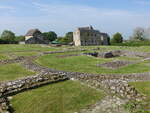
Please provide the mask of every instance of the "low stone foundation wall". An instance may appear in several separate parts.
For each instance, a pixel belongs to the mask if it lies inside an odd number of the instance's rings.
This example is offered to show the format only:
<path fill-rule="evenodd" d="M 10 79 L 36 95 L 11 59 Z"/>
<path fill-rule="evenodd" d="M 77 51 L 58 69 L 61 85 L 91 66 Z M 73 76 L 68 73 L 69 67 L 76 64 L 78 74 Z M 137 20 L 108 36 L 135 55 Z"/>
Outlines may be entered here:
<path fill-rule="evenodd" d="M 70 57 L 81 56 L 83 54 L 70 54 L 66 55 L 61 55 L 55 56 L 58 58 L 66 58 Z"/>
<path fill-rule="evenodd" d="M 110 91 L 107 93 L 114 94 L 115 94 L 123 98 L 127 99 L 131 100 L 130 99 L 138 101 L 142 101 L 140 100 L 144 99 L 144 96 L 139 93 L 138 92 L 135 88 L 129 85 L 128 86 L 128 82 L 124 80 L 119 79 L 118 81 L 118 79 L 102 80 L 98 79 L 94 77 L 92 77 L 89 79 L 85 77 L 80 77 L 82 78 L 77 78 L 77 80 L 78 80 L 85 83 L 90 85 L 99 89 L 103 89 L 102 88 L 107 91 Z"/>
<path fill-rule="evenodd" d="M 1 83 L 0 86 L 0 97 L 2 97 L 15 93 L 28 89 L 40 86 L 41 85 L 47 84 L 49 83 L 53 83 L 61 81 L 68 80 L 68 77 L 66 75 L 60 74 L 58 75 L 57 73 L 53 73 L 47 72 L 49 73 L 42 73 L 35 76 L 33 76 L 17 80 L 11 81 L 5 83 Z"/>
<path fill-rule="evenodd" d="M 108 62 L 107 63 L 99 64 L 96 66 L 101 67 L 112 69 L 117 69 L 125 66 L 129 66 L 127 65 L 138 63 L 138 62 L 133 61 L 135 62 L 131 61 L 119 60 L 116 61 Z"/>
<path fill-rule="evenodd" d="M 72 52 L 78 52 L 87 51 L 89 49 L 77 49 L 79 50 L 74 49 L 66 50 L 68 49 L 60 51 L 55 51 L 43 52 L 43 54 L 54 54 L 59 53 Z"/>
<path fill-rule="evenodd" d="M 27 59 L 34 59 L 38 57 L 36 56 L 29 56 L 27 57 L 23 56 L 19 56 L 19 57 L 12 59 L 0 60 L 0 64 L 6 64 L 19 63 L 25 61 Z"/>
<path fill-rule="evenodd" d="M 29 89 L 38 87 L 42 85 L 51 84 L 49 83 L 54 83 L 62 81 L 68 80 L 68 77 L 64 74 L 59 74 L 58 76 L 58 73 L 54 73 L 48 72 L 46 73 L 44 72 L 34 76 L 28 77 L 21 79 L 7 82 L 1 83 L 0 84 L 0 113 L 7 113 L 5 112 L 10 110 L 9 102 L 7 98 L 8 96 L 13 95 L 18 93 Z M 8 113 L 10 112 L 6 112 Z"/>

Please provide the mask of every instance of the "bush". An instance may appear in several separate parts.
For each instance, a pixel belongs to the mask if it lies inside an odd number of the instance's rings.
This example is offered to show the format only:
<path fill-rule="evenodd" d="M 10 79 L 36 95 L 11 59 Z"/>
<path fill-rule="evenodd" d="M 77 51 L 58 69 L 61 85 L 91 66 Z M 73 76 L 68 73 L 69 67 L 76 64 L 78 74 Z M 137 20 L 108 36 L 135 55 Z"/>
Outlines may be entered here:
<path fill-rule="evenodd" d="M 114 43 L 122 43 L 123 42 L 123 38 L 121 33 L 117 32 L 119 33 L 114 34 L 112 39 L 111 40 L 112 45 Z"/>

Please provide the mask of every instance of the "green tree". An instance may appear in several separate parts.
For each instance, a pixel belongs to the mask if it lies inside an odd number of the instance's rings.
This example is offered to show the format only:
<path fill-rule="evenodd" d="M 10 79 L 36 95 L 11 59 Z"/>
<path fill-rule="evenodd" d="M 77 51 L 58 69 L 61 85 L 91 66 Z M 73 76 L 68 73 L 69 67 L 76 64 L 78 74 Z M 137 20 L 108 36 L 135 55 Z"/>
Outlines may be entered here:
<path fill-rule="evenodd" d="M 69 32 L 67 33 L 66 33 L 64 37 L 60 37 L 55 41 L 59 41 L 57 42 L 64 44 L 68 44 L 73 41 L 73 32 Z"/>
<path fill-rule="evenodd" d="M 134 29 L 133 36 L 130 38 L 131 40 L 142 41 L 146 40 L 145 32 L 144 28 L 138 27 Z"/>
<path fill-rule="evenodd" d="M 4 30 L 1 36 L 1 39 L 6 41 L 10 41 L 10 42 L 15 40 L 15 35 L 12 31 L 6 30 Z"/>
<path fill-rule="evenodd" d="M 114 34 L 112 40 L 111 38 L 111 43 L 122 43 L 123 41 L 123 37 L 121 33 L 118 32 Z"/>
<path fill-rule="evenodd" d="M 41 34 L 45 37 L 43 38 L 50 40 L 48 41 L 53 41 L 57 39 L 57 34 L 55 32 L 51 31 L 49 32 L 45 32 Z"/>
<path fill-rule="evenodd" d="M 15 39 L 15 41 L 19 42 L 20 41 L 25 41 L 25 36 L 16 36 Z"/>
<path fill-rule="evenodd" d="M 55 40 L 58 42 L 62 44 L 68 44 L 68 39 L 64 37 L 59 37 Z"/>
<path fill-rule="evenodd" d="M 68 32 L 67 34 L 66 32 L 65 38 L 68 44 L 69 43 L 73 41 L 73 32 Z"/>

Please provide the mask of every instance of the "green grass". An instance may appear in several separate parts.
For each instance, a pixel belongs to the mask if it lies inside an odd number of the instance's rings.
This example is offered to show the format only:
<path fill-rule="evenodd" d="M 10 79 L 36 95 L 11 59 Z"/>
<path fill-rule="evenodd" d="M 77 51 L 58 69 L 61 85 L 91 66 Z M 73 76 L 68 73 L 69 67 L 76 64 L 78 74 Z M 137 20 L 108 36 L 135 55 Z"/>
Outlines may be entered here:
<path fill-rule="evenodd" d="M 0 54 L 0 60 L 10 59 L 9 58 L 6 54 Z"/>
<path fill-rule="evenodd" d="M 40 88 L 29 91 L 19 94 L 16 95 L 11 102 L 12 106 L 15 110 L 15 112 L 13 113 L 72 113 L 86 107 L 86 106 L 91 105 L 95 103 L 99 100 L 103 98 L 105 95 L 104 93 L 88 87 L 79 83 L 80 82 L 68 81 L 64 81 L 66 82 L 62 82 L 45 86 Z"/>
<path fill-rule="evenodd" d="M 75 49 L 94 49 L 99 47 L 100 49 L 100 51 L 119 50 L 128 50 L 139 51 L 150 52 L 150 46 L 143 46 L 137 47 L 121 46 L 86 46 L 76 47 L 64 46 L 56 48 L 57 47 L 44 46 L 46 47 L 36 44 L 21 45 L 17 44 L 1 44 L 0 47 L 0 52 L 13 52 L 17 51 L 15 52 L 20 51 L 46 51 L 61 50 L 66 48 Z"/>
<path fill-rule="evenodd" d="M 149 111 L 148 113 L 150 113 L 150 81 L 145 81 L 145 82 L 131 82 L 131 83 L 129 83 L 130 85 L 134 86 L 137 89 L 137 91 L 146 96 L 146 99 L 145 100 L 144 99 L 142 103 L 144 103 L 147 102 L 147 104 L 146 105 L 144 105 L 144 109 L 148 109 Z M 146 113 L 147 113 L 147 112 Z"/>
<path fill-rule="evenodd" d="M 11 44 L 7 45 L 8 44 L 2 45 L 1 43 L 0 48 L 0 52 L 11 52 L 24 51 L 22 52 L 29 51 L 50 51 L 57 50 L 57 48 L 51 47 L 43 47 L 40 45 L 35 44 L 29 45 L 31 44 L 27 45 L 21 45 L 17 44 L 19 45 L 15 44 Z"/>
<path fill-rule="evenodd" d="M 150 81 L 145 81 L 147 82 L 135 82 L 129 83 L 129 84 L 134 86 L 138 91 L 144 94 L 145 94 L 145 95 L 150 97 Z"/>
<path fill-rule="evenodd" d="M 17 56 L 34 56 L 39 54 L 41 52 L 32 51 L 34 52 L 15 52 L 13 53 Z"/>
<path fill-rule="evenodd" d="M 147 82 L 134 82 L 128 83 L 133 86 L 140 92 L 146 96 L 149 96 L 150 98 L 150 81 L 145 81 Z"/>
<path fill-rule="evenodd" d="M 132 46 L 134 47 L 130 46 L 116 46 L 110 45 L 112 46 L 88 46 L 74 47 L 71 48 L 76 48 L 80 49 L 78 48 L 87 49 L 91 49 L 100 48 L 100 51 L 107 51 L 120 50 L 134 51 L 135 51 L 139 52 L 137 51 L 142 52 L 150 52 L 150 46 Z"/>
<path fill-rule="evenodd" d="M 16 80 L 15 79 L 27 76 L 35 74 L 34 72 L 31 72 L 25 69 L 19 64 L 8 64 L 6 65 L 1 65 L 0 68 L 0 81 L 12 80 Z"/>
<path fill-rule="evenodd" d="M 122 57 L 118 57 L 117 59 L 122 60 L 134 61 L 138 61 L 143 59 L 139 57 L 133 57 L 121 56 Z"/>
<path fill-rule="evenodd" d="M 98 74 L 101 73 L 139 73 L 146 72 L 150 71 L 150 66 L 144 64 L 149 64 L 150 62 L 150 61 L 142 62 L 143 63 L 130 64 L 130 65 L 113 70 L 114 69 L 109 69 L 101 67 L 98 67 L 97 64 L 101 64 L 107 62 L 108 62 L 119 59 L 119 57 L 108 59 L 101 58 L 97 58 L 85 56 L 77 56 L 62 58 L 60 58 L 56 57 L 63 54 L 57 54 L 53 55 L 49 55 L 43 56 L 35 61 L 41 65 L 51 68 L 59 70 L 62 70 L 76 72 L 94 73 Z M 133 61 L 137 61 L 137 59 L 132 58 L 120 57 L 120 59 L 125 60 L 129 59 Z"/>

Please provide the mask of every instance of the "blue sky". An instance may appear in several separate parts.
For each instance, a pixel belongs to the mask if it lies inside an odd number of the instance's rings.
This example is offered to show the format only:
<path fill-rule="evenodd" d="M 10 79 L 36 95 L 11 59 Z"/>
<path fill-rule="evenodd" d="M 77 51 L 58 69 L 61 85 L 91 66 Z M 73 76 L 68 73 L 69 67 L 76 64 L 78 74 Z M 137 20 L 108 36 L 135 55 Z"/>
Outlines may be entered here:
<path fill-rule="evenodd" d="M 150 27 L 150 0 L 0 0 L 0 32 L 1 32 L 5 29 L 11 30 L 17 34 L 18 35 L 24 35 L 27 31 L 28 30 L 34 28 L 38 28 L 42 31 L 54 31 L 59 35 L 64 35 L 66 32 L 75 30 L 78 27 L 92 25 L 97 29 L 101 30 L 100 31 L 109 33 L 111 35 L 115 33 L 116 32 L 121 32 L 126 37 L 131 36 L 132 32 L 135 27 L 143 27 L 147 28 Z"/>

